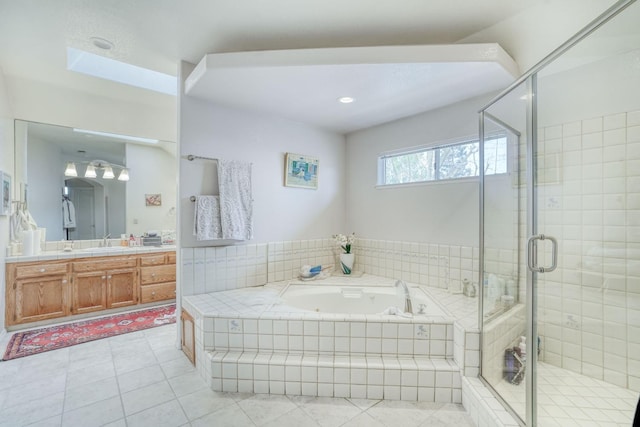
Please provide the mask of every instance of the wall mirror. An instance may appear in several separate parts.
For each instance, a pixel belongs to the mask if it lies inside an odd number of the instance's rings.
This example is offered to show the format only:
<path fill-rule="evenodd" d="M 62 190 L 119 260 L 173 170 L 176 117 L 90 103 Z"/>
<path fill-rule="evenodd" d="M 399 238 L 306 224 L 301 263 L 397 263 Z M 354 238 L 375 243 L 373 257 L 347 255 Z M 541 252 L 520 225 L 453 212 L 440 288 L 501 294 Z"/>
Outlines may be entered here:
<path fill-rule="evenodd" d="M 152 231 L 171 235 L 175 231 L 177 178 L 176 169 L 176 144 L 172 142 L 99 132 L 20 120 L 15 120 L 15 186 L 21 206 L 29 211 L 39 227 L 45 228 L 47 241 L 96 239 L 109 235 L 113 238 L 119 238 L 121 234 L 139 235 Z M 74 219 L 69 217 L 68 205 L 62 209 L 67 199 L 73 206 Z"/>

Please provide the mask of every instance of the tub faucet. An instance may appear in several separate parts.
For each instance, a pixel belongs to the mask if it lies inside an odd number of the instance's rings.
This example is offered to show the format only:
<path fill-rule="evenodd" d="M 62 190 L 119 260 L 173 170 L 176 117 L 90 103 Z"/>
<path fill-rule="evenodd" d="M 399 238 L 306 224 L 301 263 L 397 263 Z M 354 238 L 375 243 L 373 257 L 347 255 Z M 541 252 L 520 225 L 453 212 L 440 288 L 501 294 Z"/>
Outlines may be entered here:
<path fill-rule="evenodd" d="M 103 237 L 102 246 L 103 247 L 111 246 L 111 242 L 107 239 L 110 239 L 111 235 L 109 234 L 108 234 Z"/>
<path fill-rule="evenodd" d="M 405 302 L 404 312 L 407 313 L 413 314 L 410 293 L 408 287 L 405 282 L 401 280 L 397 280 L 395 284 L 396 288 L 401 286 L 402 287 L 404 292 Z"/>

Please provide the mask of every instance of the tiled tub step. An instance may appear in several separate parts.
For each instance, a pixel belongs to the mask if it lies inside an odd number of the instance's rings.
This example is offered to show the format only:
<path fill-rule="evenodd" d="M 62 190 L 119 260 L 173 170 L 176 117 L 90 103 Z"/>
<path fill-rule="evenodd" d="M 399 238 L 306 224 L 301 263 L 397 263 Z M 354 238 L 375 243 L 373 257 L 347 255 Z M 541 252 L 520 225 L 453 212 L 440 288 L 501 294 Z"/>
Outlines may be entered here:
<path fill-rule="evenodd" d="M 205 354 L 211 367 L 210 386 L 215 391 L 260 393 L 336 397 L 461 403 L 461 378 L 459 368 L 453 360 L 387 356 L 352 356 L 256 352 L 212 351 Z"/>

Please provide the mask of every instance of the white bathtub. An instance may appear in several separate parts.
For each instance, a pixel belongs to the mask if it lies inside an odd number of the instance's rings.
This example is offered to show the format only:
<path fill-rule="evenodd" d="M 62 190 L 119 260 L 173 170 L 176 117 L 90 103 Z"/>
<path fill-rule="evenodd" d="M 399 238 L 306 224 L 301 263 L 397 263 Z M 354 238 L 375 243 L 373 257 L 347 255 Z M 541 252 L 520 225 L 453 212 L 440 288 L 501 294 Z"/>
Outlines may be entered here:
<path fill-rule="evenodd" d="M 316 312 L 356 314 L 380 314 L 390 307 L 396 307 L 404 311 L 405 301 L 402 290 L 392 286 L 361 286 L 328 284 L 324 285 L 313 285 L 302 283 L 291 283 L 280 294 L 284 304 L 300 309 Z M 450 316 L 421 289 L 417 287 L 410 287 L 411 300 L 414 314 L 422 316 Z M 421 313 L 422 304 L 425 305 Z"/>

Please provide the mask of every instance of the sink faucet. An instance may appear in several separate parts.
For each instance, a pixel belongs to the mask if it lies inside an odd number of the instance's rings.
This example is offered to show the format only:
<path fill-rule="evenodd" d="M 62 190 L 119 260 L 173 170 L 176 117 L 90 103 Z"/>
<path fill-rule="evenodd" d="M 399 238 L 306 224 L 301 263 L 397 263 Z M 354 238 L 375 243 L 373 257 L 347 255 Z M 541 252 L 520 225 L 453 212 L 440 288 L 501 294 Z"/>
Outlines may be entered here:
<path fill-rule="evenodd" d="M 111 236 L 110 233 L 103 237 L 102 246 L 103 247 L 110 247 L 111 245 L 111 241 L 109 240 Z"/>
<path fill-rule="evenodd" d="M 404 292 L 405 302 L 404 312 L 413 314 L 411 299 L 410 294 L 408 287 L 405 282 L 401 280 L 397 280 L 395 284 L 396 288 L 401 286 L 402 287 Z"/>

